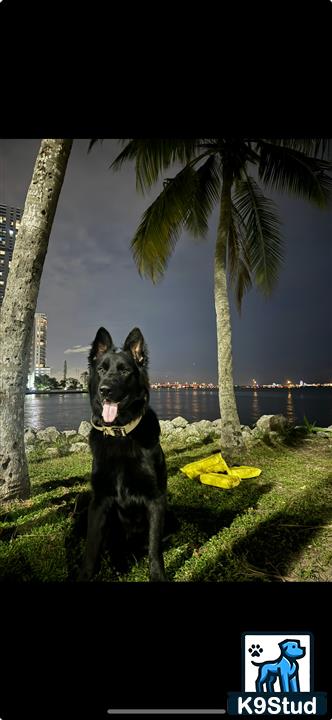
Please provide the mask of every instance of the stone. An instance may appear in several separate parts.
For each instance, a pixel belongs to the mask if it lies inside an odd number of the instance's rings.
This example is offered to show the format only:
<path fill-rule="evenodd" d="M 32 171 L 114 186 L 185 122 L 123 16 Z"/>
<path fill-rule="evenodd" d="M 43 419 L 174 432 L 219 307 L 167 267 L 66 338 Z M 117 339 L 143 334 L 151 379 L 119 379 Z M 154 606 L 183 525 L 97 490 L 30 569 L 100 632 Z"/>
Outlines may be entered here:
<path fill-rule="evenodd" d="M 258 427 L 254 427 L 251 431 L 251 437 L 255 439 L 262 439 L 264 435 L 264 432 Z"/>
<path fill-rule="evenodd" d="M 76 442 L 78 443 L 71 444 L 69 448 L 69 451 L 70 453 L 87 452 L 89 451 L 89 446 L 87 443 L 81 442 Z"/>
<path fill-rule="evenodd" d="M 26 445 L 30 445 L 34 444 L 37 438 L 37 432 L 31 428 L 27 428 L 24 433 L 24 441 Z"/>
<path fill-rule="evenodd" d="M 244 440 L 251 440 L 252 438 L 252 431 L 248 428 L 245 427 L 242 431 L 242 436 Z"/>
<path fill-rule="evenodd" d="M 66 437 L 66 438 L 70 438 L 76 436 L 77 434 L 78 433 L 74 430 L 66 430 L 62 432 L 62 435 Z"/>
<path fill-rule="evenodd" d="M 271 431 L 268 433 L 268 437 L 273 446 L 281 443 L 282 441 L 282 439 L 280 435 L 277 431 Z"/>
<path fill-rule="evenodd" d="M 51 443 L 55 442 L 60 435 L 60 433 L 55 427 L 51 426 L 43 430 L 37 432 L 37 439 L 44 442 Z"/>
<path fill-rule="evenodd" d="M 167 420 L 165 421 L 160 421 L 161 433 L 165 435 L 174 432 L 174 427 L 171 421 Z"/>
<path fill-rule="evenodd" d="M 282 415 L 264 415 L 256 422 L 256 426 L 263 434 L 273 431 L 283 435 L 288 427 L 288 422 L 286 418 Z"/>
<path fill-rule="evenodd" d="M 172 425 L 176 428 L 183 428 L 187 426 L 188 425 L 188 421 L 184 418 L 180 416 L 178 416 L 172 420 Z"/>
<path fill-rule="evenodd" d="M 221 425 L 221 418 L 219 418 L 212 421 L 212 425 L 214 426 L 217 426 L 219 428 Z"/>
<path fill-rule="evenodd" d="M 212 423 L 209 421 L 205 420 L 201 420 L 201 421 L 194 423 L 195 426 L 199 433 L 204 435 L 204 436 L 212 433 Z"/>
<path fill-rule="evenodd" d="M 78 429 L 78 434 L 82 436 L 87 438 L 89 435 L 92 427 L 90 422 L 86 421 L 82 421 Z"/>
<path fill-rule="evenodd" d="M 47 448 L 44 453 L 45 457 L 51 458 L 60 456 L 59 455 L 59 452 L 57 448 L 53 447 L 49 447 L 51 448 Z"/>

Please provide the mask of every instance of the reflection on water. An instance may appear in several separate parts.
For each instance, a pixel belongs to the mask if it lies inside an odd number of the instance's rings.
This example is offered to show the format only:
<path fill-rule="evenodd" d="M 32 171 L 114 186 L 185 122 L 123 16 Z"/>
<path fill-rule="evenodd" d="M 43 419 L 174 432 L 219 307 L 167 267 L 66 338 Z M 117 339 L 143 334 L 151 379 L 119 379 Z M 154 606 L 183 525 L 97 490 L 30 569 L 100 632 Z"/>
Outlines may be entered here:
<path fill-rule="evenodd" d="M 252 412 L 253 422 L 257 421 L 261 415 L 259 408 L 259 405 L 258 394 L 257 390 L 253 390 L 255 391 L 252 391 Z"/>
<path fill-rule="evenodd" d="M 236 398 L 240 422 L 245 425 L 253 425 L 262 414 L 283 414 L 293 423 L 301 424 L 305 414 L 311 423 L 316 420 L 318 425 L 326 427 L 332 423 L 332 388 L 316 389 L 307 388 L 305 392 L 293 389 L 289 391 L 276 390 L 236 390 Z M 36 395 L 28 394 L 25 399 L 25 426 L 40 429 L 53 425 L 60 430 L 78 428 L 82 420 L 90 420 L 91 413 L 88 394 L 69 394 Z M 190 422 L 203 419 L 214 420 L 220 416 L 218 390 L 162 389 L 151 391 L 151 405 L 161 420 L 172 419 L 180 414 Z"/>
<path fill-rule="evenodd" d="M 296 422 L 295 421 L 294 406 L 291 389 L 288 392 L 287 399 L 286 412 L 285 414 L 288 420 L 292 423 Z"/>
<path fill-rule="evenodd" d="M 220 417 L 218 397 L 217 393 L 213 391 L 195 390 L 178 390 L 167 389 L 151 392 L 151 405 L 160 419 L 172 419 L 177 416 L 181 415 L 190 421 L 204 419 L 208 419 L 213 420 Z"/>

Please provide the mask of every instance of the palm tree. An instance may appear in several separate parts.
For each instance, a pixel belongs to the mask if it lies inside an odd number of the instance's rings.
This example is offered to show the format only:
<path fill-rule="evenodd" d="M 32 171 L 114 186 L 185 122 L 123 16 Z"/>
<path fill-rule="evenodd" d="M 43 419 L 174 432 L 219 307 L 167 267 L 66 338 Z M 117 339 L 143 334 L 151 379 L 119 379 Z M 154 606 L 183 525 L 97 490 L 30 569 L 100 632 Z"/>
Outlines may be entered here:
<path fill-rule="evenodd" d="M 162 276 L 182 230 L 186 229 L 194 236 L 203 236 L 207 233 L 209 217 L 215 205 L 219 203 L 219 219 L 216 242 L 214 272 L 218 359 L 219 396 L 221 416 L 221 448 L 229 459 L 237 458 L 244 447 L 236 404 L 233 379 L 230 311 L 228 294 L 227 271 L 234 289 L 239 310 L 245 292 L 254 284 L 266 294 L 270 293 L 277 279 L 282 257 L 282 242 L 280 232 L 280 224 L 274 203 L 264 195 L 256 179 L 250 173 L 250 168 L 256 168 L 256 177 L 269 189 L 288 192 L 307 199 L 321 207 L 325 207 L 331 194 L 332 182 L 327 173 L 332 165 L 324 160 L 329 145 L 323 140 L 220 138 L 214 139 L 130 140 L 113 163 L 113 169 L 119 169 L 125 161 L 135 160 L 137 188 L 143 192 L 150 189 L 164 171 L 175 163 L 180 163 L 182 167 L 175 176 L 164 180 L 163 189 L 146 211 L 132 241 L 132 251 L 140 273 L 149 276 L 154 282 Z"/>
<path fill-rule="evenodd" d="M 24 401 L 27 378 L 31 334 L 42 272 L 50 234 L 72 144 L 72 140 L 64 139 L 46 139 L 41 142 L 25 204 L 20 226 L 15 243 L 12 261 L 0 317 L 0 431 L 1 435 L 0 456 L 0 499 L 6 501 L 16 498 L 23 499 L 30 496 L 30 483 L 24 445 Z"/>

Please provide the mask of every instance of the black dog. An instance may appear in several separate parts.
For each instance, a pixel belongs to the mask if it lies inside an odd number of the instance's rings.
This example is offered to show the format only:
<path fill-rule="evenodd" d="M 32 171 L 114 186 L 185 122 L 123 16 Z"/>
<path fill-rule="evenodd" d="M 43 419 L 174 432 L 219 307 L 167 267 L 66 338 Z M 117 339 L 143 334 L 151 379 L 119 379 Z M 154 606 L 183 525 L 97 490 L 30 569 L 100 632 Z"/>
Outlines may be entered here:
<path fill-rule="evenodd" d="M 120 523 L 127 538 L 147 524 L 149 536 L 149 568 L 151 581 L 166 581 L 161 545 L 166 508 L 166 494 L 167 476 L 164 454 L 159 443 L 160 427 L 156 414 L 149 406 L 149 381 L 147 372 L 148 358 L 147 349 L 141 331 L 135 327 L 128 336 L 121 351 L 114 346 L 111 336 L 104 328 L 99 328 L 89 355 L 89 389 L 92 412 L 92 427 L 89 440 L 93 456 L 92 479 L 93 496 L 89 508 L 86 553 L 80 580 L 90 580 L 95 573 L 108 523 Z"/>

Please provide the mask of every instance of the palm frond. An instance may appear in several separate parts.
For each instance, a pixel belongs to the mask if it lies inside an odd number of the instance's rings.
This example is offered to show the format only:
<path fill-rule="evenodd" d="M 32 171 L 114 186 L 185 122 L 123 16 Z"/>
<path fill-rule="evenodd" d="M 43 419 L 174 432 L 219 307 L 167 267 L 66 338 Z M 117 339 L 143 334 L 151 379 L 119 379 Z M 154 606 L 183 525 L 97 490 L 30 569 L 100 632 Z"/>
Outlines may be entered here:
<path fill-rule="evenodd" d="M 277 279 L 282 257 L 282 242 L 280 234 L 280 221 L 277 215 L 275 204 L 264 196 L 254 179 L 247 175 L 245 179 L 237 182 L 234 197 L 234 203 L 237 211 L 241 217 L 246 229 L 247 240 L 246 245 L 246 252 L 248 260 L 248 268 L 254 276 L 256 285 L 266 293 L 270 292 Z"/>
<path fill-rule="evenodd" d="M 231 284 L 233 287 L 238 310 L 241 313 L 242 302 L 244 294 L 251 288 L 252 282 L 246 254 L 245 247 L 242 236 L 242 230 L 237 211 L 233 203 L 232 205 L 232 212 L 229 230 L 227 252 L 228 250 L 228 268 Z"/>
<path fill-rule="evenodd" d="M 281 192 L 285 191 L 312 201 L 320 207 L 326 207 L 332 196 L 332 177 L 327 174 L 332 171 L 332 164 L 328 162 L 308 155 L 292 147 L 274 144 L 259 140 L 257 144 L 260 151 L 260 161 L 258 171 L 259 177 L 267 186 Z"/>
<path fill-rule="evenodd" d="M 198 139 L 154 139 L 136 139 L 130 140 L 126 146 L 113 162 L 111 166 L 114 170 L 120 169 L 125 161 L 135 160 L 136 176 L 136 187 L 143 193 L 150 188 L 155 183 L 162 172 L 176 162 L 184 163 L 189 161 L 194 155 L 199 143 Z"/>
<path fill-rule="evenodd" d="M 266 141 L 275 145 L 282 146 L 294 149 L 309 156 L 320 159 L 329 159 L 331 147 L 331 139 L 327 138 L 285 138 L 281 139 L 266 139 Z"/>
<path fill-rule="evenodd" d="M 154 282 L 163 275 L 189 213 L 196 184 L 196 173 L 191 167 L 187 166 L 173 178 L 164 183 L 164 189 L 146 211 L 131 244 L 134 259 L 140 273 L 149 276 Z"/>
<path fill-rule="evenodd" d="M 89 145 L 88 149 L 88 153 L 89 153 L 94 145 L 98 142 L 102 143 L 103 141 L 103 139 L 91 139 Z"/>
<path fill-rule="evenodd" d="M 218 161 L 215 155 L 210 155 L 206 161 L 195 171 L 196 182 L 194 188 L 190 210 L 186 222 L 186 228 L 195 236 L 204 236 L 208 230 L 208 219 L 213 208 L 220 196 L 221 177 L 219 172 Z"/>

